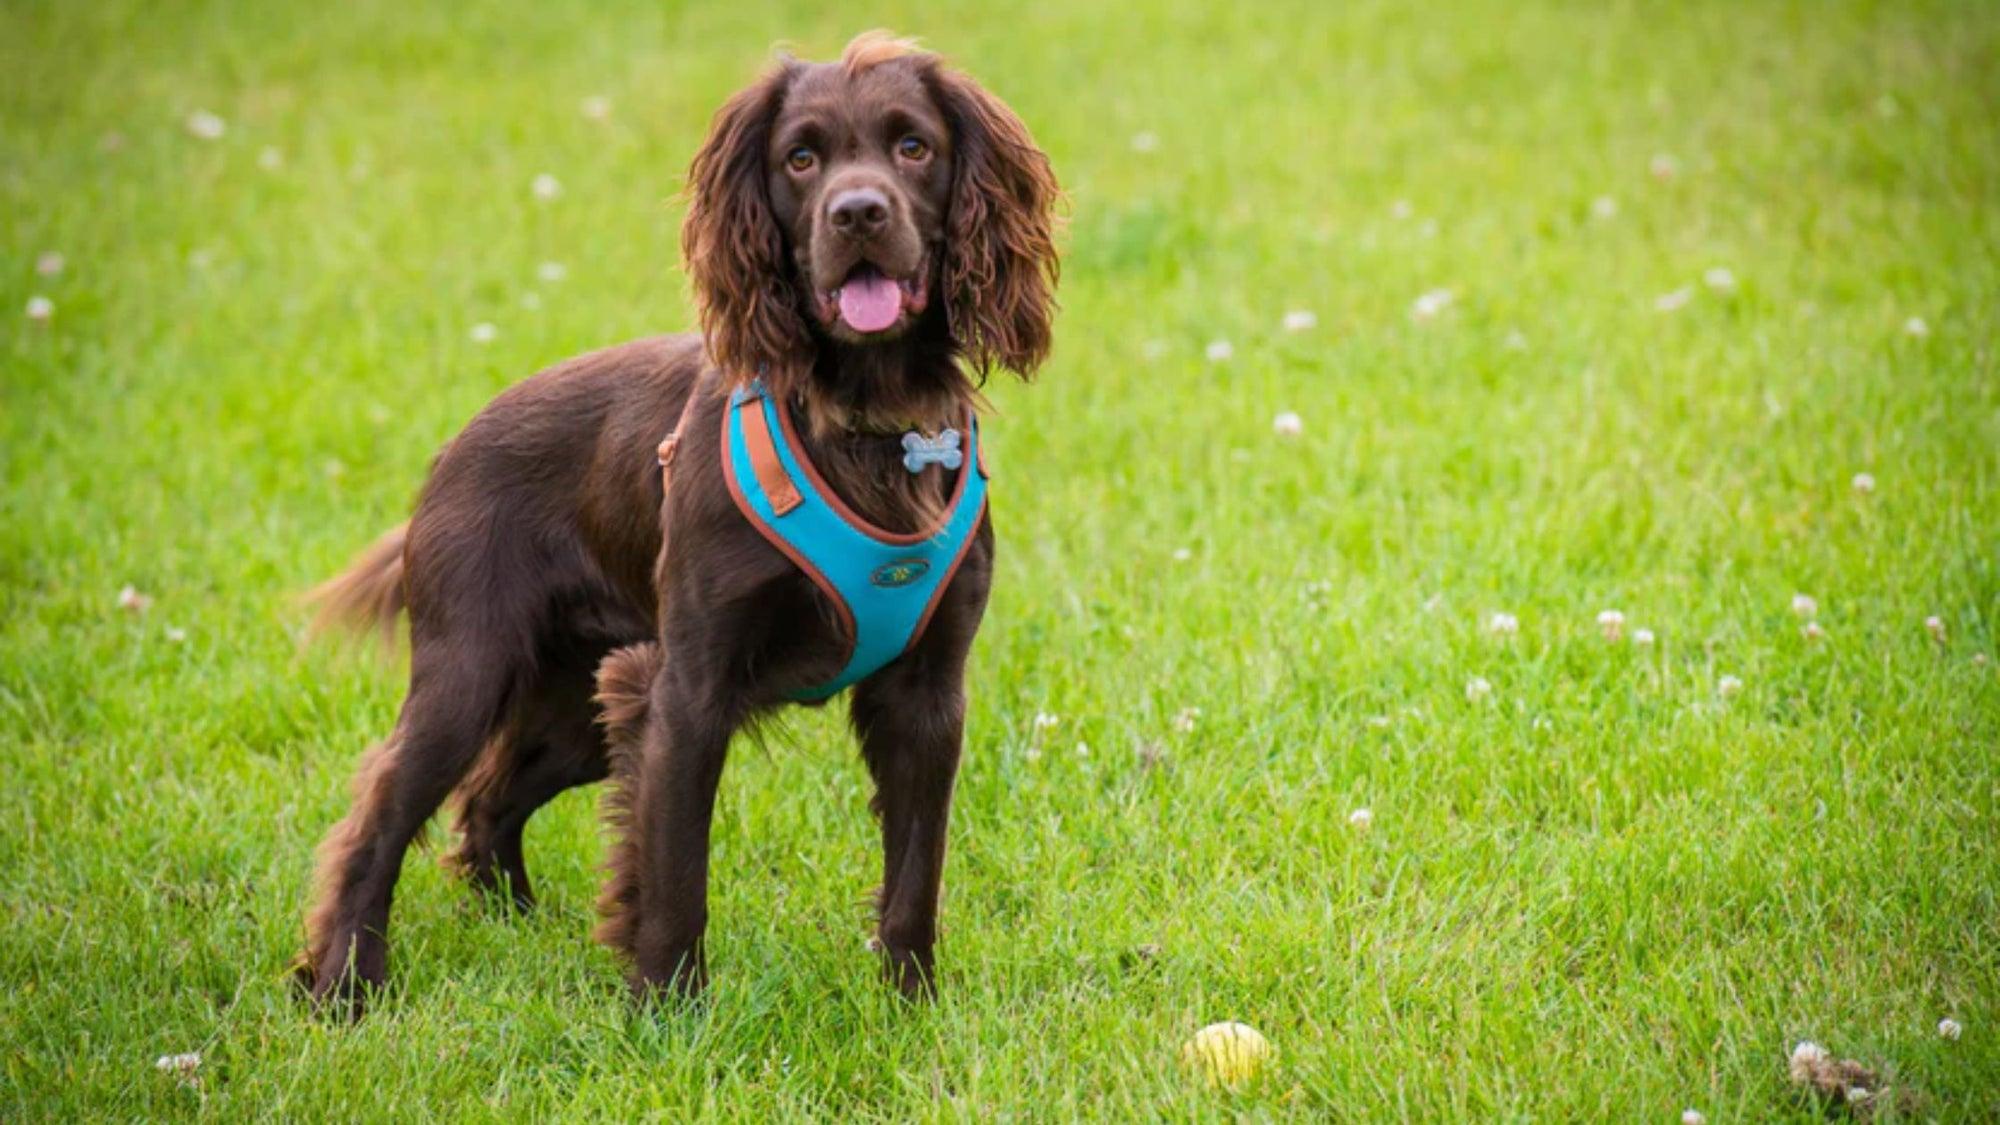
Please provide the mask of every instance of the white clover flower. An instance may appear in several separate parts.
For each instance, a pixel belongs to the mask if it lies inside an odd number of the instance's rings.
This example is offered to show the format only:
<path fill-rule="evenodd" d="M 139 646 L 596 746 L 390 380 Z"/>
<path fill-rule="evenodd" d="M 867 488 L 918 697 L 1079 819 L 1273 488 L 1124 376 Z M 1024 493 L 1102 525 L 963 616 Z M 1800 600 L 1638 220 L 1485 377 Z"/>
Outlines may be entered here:
<path fill-rule="evenodd" d="M 1493 689 L 1489 681 L 1482 677 L 1475 676 L 1468 681 L 1465 688 L 1466 697 L 1469 702 L 1478 703 L 1489 697 Z"/>
<path fill-rule="evenodd" d="M 535 176 L 531 184 L 532 193 L 536 198 L 544 200 L 552 200 L 558 198 L 562 193 L 562 186 L 560 182 L 554 175 L 547 173 L 542 173 Z"/>
<path fill-rule="evenodd" d="M 1181 562 L 1189 561 L 1192 557 L 1193 553 L 1191 549 L 1186 547 L 1180 547 L 1173 550 L 1171 556 L 1174 561 Z"/>
<path fill-rule="evenodd" d="M 613 107 L 609 98 L 599 95 L 593 95 L 584 98 L 580 104 L 580 113 L 587 119 L 601 121 L 609 118 Z"/>
<path fill-rule="evenodd" d="M 46 323 L 51 319 L 55 310 L 54 303 L 47 296 L 35 295 L 30 297 L 25 306 L 25 314 L 30 321 L 41 323 Z"/>
<path fill-rule="evenodd" d="M 38 275 L 46 277 L 58 275 L 63 272 L 66 264 L 64 256 L 60 253 L 52 251 L 47 251 L 38 255 L 35 265 L 35 271 Z"/>
<path fill-rule="evenodd" d="M 1862 472 L 1854 475 L 1851 482 L 1852 487 L 1857 493 L 1868 494 L 1876 490 L 1876 481 L 1872 474 Z"/>
<path fill-rule="evenodd" d="M 1937 1026 L 1937 1032 L 1939 1036 L 1947 1040 L 1956 1041 L 1961 1037 L 1963 1030 L 1961 1024 L 1956 1020 L 1948 1017 L 1941 1020 Z"/>
<path fill-rule="evenodd" d="M 144 613 L 150 606 L 154 600 L 131 585 L 127 585 L 120 590 L 117 596 L 116 603 L 119 608 L 134 614 Z"/>
<path fill-rule="evenodd" d="M 260 150 L 257 160 L 258 167 L 266 171 L 276 171 L 282 168 L 284 161 L 283 153 L 276 147 L 266 146 Z"/>
<path fill-rule="evenodd" d="M 1187 707 L 1178 712 L 1171 722 L 1171 727 L 1176 733 L 1187 734 L 1193 732 L 1196 726 L 1197 720 L 1202 711 L 1197 707 Z"/>
<path fill-rule="evenodd" d="M 1233 346 L 1229 341 L 1217 339 L 1206 346 L 1205 353 L 1207 359 L 1213 362 L 1225 362 L 1231 359 L 1234 354 Z"/>
<path fill-rule="evenodd" d="M 1447 289 L 1435 289 L 1421 294 L 1412 304 L 1410 314 L 1414 320 L 1421 322 L 1430 320 L 1447 309 L 1453 301 L 1453 293 Z"/>
<path fill-rule="evenodd" d="M 1810 1082 L 1816 1069 L 1830 1061 L 1831 1055 L 1826 1049 L 1810 1041 L 1802 1041 L 1796 1045 L 1789 1058 L 1789 1072 L 1793 1083 L 1804 1084 Z"/>
<path fill-rule="evenodd" d="M 1923 624 L 1934 641 L 1943 642 L 1946 638 L 1946 629 L 1945 624 L 1939 616 L 1934 615 L 1926 618 Z"/>
<path fill-rule="evenodd" d="M 1374 715 L 1365 720 L 1366 724 L 1373 729 L 1388 729 L 1392 724 L 1392 719 L 1386 715 Z"/>
<path fill-rule="evenodd" d="M 1143 154 L 1155 152 L 1159 146 L 1159 137 L 1151 131 L 1141 131 L 1136 133 L 1131 137 L 1130 144 L 1132 151 Z"/>
<path fill-rule="evenodd" d="M 173 626 L 167 626 L 164 631 L 165 639 L 172 643 L 183 643 L 187 638 L 187 633 L 185 629 Z"/>
<path fill-rule="evenodd" d="M 1818 608 L 1818 604 L 1814 598 L 1804 593 L 1797 593 L 1791 598 L 1790 607 L 1793 614 L 1801 617 L 1810 618 L 1816 615 Z"/>
<path fill-rule="evenodd" d="M 537 266 L 536 275 L 542 282 L 555 283 L 565 280 L 567 276 L 567 269 L 562 263 L 554 261 L 544 261 Z"/>
<path fill-rule="evenodd" d="M 1683 1109 L 1680 1119 L 1682 1125 L 1706 1125 L 1707 1120 L 1704 1114 L 1693 1108 Z"/>
<path fill-rule="evenodd" d="M 1310 310 L 1294 309 L 1286 312 L 1282 319 L 1282 326 L 1285 331 L 1294 333 L 1307 331 L 1315 327 L 1317 323 L 1316 314 Z"/>
<path fill-rule="evenodd" d="M 1081 741 L 1076 743 L 1074 750 L 1075 754 L 1080 757 L 1089 757 L 1091 753 L 1091 749 L 1087 742 Z"/>
<path fill-rule="evenodd" d="M 1519 629 L 1519 622 L 1514 614 L 1502 612 L 1496 612 L 1489 616 L 1487 624 L 1487 631 L 1493 635 L 1503 637 L 1511 637 L 1517 634 Z"/>
<path fill-rule="evenodd" d="M 1717 680 L 1717 693 L 1725 699 L 1738 695 L 1744 686 L 1741 679 L 1733 675 L 1724 675 Z"/>
<path fill-rule="evenodd" d="M 497 329 L 493 324 L 486 322 L 481 322 L 472 326 L 469 332 L 470 339 L 475 343 L 483 345 L 493 342 L 497 337 Z"/>
<path fill-rule="evenodd" d="M 1802 629 L 1804 637 L 1809 641 L 1817 641 L 1824 640 L 1828 635 L 1827 631 L 1816 621 L 1809 621 Z"/>
<path fill-rule="evenodd" d="M 1704 271 L 1703 278 L 1704 284 L 1711 290 L 1718 293 L 1733 293 L 1737 287 L 1737 282 L 1731 270 L 1721 267 L 1714 267 Z"/>
<path fill-rule="evenodd" d="M 1033 718 L 1032 723 L 1033 729 L 1039 732 L 1052 729 L 1061 723 L 1060 717 L 1054 714 L 1045 712 L 1037 712 Z"/>
<path fill-rule="evenodd" d="M 1364 807 L 1355 809 L 1348 817 L 1348 823 L 1353 827 L 1364 832 L 1372 826 L 1373 815 L 1371 809 Z"/>
<path fill-rule="evenodd" d="M 1406 220 L 1413 216 L 1414 212 L 1413 206 L 1408 200 L 1398 199 L 1392 202 L 1390 210 L 1392 217 L 1398 220 Z"/>
<path fill-rule="evenodd" d="M 1979 652 L 1972 655 L 1972 662 L 1975 666 L 1984 667 L 1988 662 L 1987 653 Z"/>
<path fill-rule="evenodd" d="M 1303 425 L 1301 417 L 1295 412 L 1286 411 L 1275 415 L 1273 419 L 1273 432 L 1280 436 L 1299 436 L 1303 431 Z"/>
<path fill-rule="evenodd" d="M 1678 171 L 1678 163 L 1671 154 L 1663 153 L 1656 153 L 1649 162 L 1649 171 L 1655 178 L 1663 180 L 1674 178 Z"/>
<path fill-rule="evenodd" d="M 1601 195 L 1592 200 L 1591 209 L 1592 214 L 1596 219 L 1607 220 L 1616 216 L 1619 209 L 1617 201 L 1613 197 L 1606 195 Z"/>
<path fill-rule="evenodd" d="M 1910 317 L 1905 322 L 1903 327 L 1906 334 L 1916 338 L 1922 338 L 1928 336 L 1930 330 L 1925 320 L 1920 317 Z"/>
<path fill-rule="evenodd" d="M 222 118 L 206 110 L 196 110 L 187 117 L 184 124 L 186 129 L 191 135 L 204 140 L 217 140 L 224 136 L 226 129 L 226 124 Z"/>
<path fill-rule="evenodd" d="M 197 1072 L 202 1062 L 201 1056 L 197 1053 L 187 1053 L 162 1056 L 155 1061 L 156 1069 L 171 1076 L 184 1085 L 199 1086 L 200 1082 Z"/>
<path fill-rule="evenodd" d="M 1656 640 L 1655 634 L 1651 629 L 1643 628 L 1638 628 L 1633 631 L 1632 642 L 1636 647 L 1650 647 L 1654 645 Z"/>
<path fill-rule="evenodd" d="M 1596 622 L 1606 640 L 1612 642 L 1621 641 L 1626 620 L 1625 616 L 1620 610 L 1608 609 L 1597 614 Z"/>
<path fill-rule="evenodd" d="M 1693 293 L 1692 288 L 1684 287 L 1661 295 L 1655 298 L 1654 306 L 1657 311 L 1664 312 L 1673 312 L 1685 307 L 1691 300 Z"/>

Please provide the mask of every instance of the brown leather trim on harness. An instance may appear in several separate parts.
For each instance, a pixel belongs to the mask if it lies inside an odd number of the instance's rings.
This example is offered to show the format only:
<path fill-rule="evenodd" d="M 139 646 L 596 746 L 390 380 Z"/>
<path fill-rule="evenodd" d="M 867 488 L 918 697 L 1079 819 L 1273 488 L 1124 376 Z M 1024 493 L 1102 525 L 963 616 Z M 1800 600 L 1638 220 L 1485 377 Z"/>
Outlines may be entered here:
<path fill-rule="evenodd" d="M 908 533 L 896 533 L 876 526 L 851 508 L 825 480 L 811 460 L 803 456 L 803 443 L 799 440 L 792 415 L 786 404 L 779 400 L 777 404 L 780 423 L 789 444 L 808 479 L 808 483 L 843 520 L 865 535 L 886 543 L 901 545 L 918 544 L 940 533 L 949 523 L 967 484 L 967 478 L 962 471 L 944 511 L 933 526 Z M 968 411 L 965 433 L 970 437 L 977 416 Z M 982 477 L 986 476 L 982 459 L 979 464 Z"/>
<path fill-rule="evenodd" d="M 953 583 L 958 570 L 977 542 L 981 525 L 986 521 L 988 498 L 983 496 L 981 500 L 981 510 L 975 520 L 972 532 L 968 534 L 933 593 L 904 650 L 905 654 L 913 651 L 924 635 L 934 614 Z M 983 457 L 977 467 L 984 477 Z"/>
<path fill-rule="evenodd" d="M 849 646 L 849 651 L 842 655 L 841 662 L 844 667 L 858 638 L 858 629 L 851 610 L 835 584 L 806 557 L 780 536 L 775 529 L 759 517 L 746 498 L 737 479 L 734 460 L 729 451 L 729 423 L 731 413 L 739 408 L 729 404 L 722 413 L 721 438 L 723 476 L 730 495 L 744 517 L 772 546 L 789 559 L 822 591 L 836 611 L 839 627 Z M 745 403 L 747 416 L 761 419 L 763 409 L 756 399 Z M 770 486 L 760 477 L 760 482 L 769 497 Z"/>
<path fill-rule="evenodd" d="M 782 517 L 798 507 L 803 499 L 791 477 L 785 470 L 780 458 L 760 399 L 750 398 L 740 405 L 730 407 L 740 412 L 745 448 L 758 481 L 776 516 Z"/>
<path fill-rule="evenodd" d="M 674 427 L 659 444 L 657 454 L 662 476 L 663 493 L 671 488 L 671 466 L 677 452 L 679 442 L 691 419 L 699 396 L 699 376 L 691 386 L 683 407 Z"/>

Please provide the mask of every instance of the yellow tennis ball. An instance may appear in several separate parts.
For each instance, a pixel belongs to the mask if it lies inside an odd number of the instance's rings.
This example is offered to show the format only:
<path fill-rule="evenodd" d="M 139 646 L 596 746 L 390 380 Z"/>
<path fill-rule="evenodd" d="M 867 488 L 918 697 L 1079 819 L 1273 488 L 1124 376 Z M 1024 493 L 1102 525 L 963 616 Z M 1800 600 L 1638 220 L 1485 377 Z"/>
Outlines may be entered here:
<path fill-rule="evenodd" d="M 1248 1025 L 1232 1021 L 1213 1024 L 1201 1029 L 1180 1048 L 1180 1060 L 1185 1067 L 1203 1073 L 1210 1085 L 1235 1086 L 1252 1078 L 1273 1055 L 1273 1048 L 1263 1035 Z"/>

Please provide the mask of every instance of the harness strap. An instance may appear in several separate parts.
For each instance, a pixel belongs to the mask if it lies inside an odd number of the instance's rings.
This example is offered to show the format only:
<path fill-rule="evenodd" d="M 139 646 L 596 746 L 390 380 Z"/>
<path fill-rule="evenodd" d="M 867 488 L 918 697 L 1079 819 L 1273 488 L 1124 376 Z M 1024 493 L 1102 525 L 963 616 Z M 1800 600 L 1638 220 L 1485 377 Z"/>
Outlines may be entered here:
<path fill-rule="evenodd" d="M 804 502 L 800 490 L 781 462 L 765 412 L 760 409 L 742 411 L 740 418 L 744 439 L 754 475 L 777 516 L 785 516 Z"/>
<path fill-rule="evenodd" d="M 663 493 L 671 487 L 671 468 L 681 437 L 687 428 L 698 399 L 698 386 L 691 386 L 682 410 L 673 428 L 658 445 L 657 456 L 662 475 Z"/>
<path fill-rule="evenodd" d="M 902 535 L 873 527 L 846 506 L 807 460 L 785 404 L 770 395 L 759 380 L 734 390 L 722 414 L 720 439 L 725 483 L 744 518 L 818 588 L 833 607 L 850 648 L 844 665 L 832 681 L 793 693 L 799 701 L 824 699 L 878 671 L 916 646 L 974 541 L 986 509 L 986 470 L 975 417 L 968 414 L 963 437 L 970 446 L 946 511 L 935 526 Z"/>

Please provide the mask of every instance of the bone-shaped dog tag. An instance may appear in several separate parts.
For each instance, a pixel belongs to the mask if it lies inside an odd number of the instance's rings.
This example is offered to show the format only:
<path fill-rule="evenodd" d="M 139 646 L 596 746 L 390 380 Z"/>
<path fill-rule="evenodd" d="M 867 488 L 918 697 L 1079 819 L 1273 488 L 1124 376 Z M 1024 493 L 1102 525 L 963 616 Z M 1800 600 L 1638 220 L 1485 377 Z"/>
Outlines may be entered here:
<path fill-rule="evenodd" d="M 948 470 L 957 470 L 963 463 L 960 432 L 953 428 L 946 428 L 935 437 L 928 437 L 912 430 L 903 436 L 902 443 L 905 450 L 904 465 L 909 472 L 916 473 L 933 463 L 941 465 Z"/>

